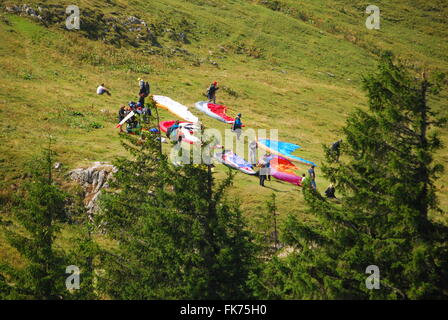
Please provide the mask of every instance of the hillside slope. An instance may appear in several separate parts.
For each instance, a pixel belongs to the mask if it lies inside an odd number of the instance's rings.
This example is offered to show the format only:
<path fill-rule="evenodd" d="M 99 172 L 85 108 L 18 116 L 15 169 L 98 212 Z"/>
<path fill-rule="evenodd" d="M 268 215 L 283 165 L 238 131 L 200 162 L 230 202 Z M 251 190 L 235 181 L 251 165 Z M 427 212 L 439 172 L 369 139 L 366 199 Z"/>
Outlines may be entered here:
<path fill-rule="evenodd" d="M 86 165 L 94 161 L 109 161 L 118 155 L 124 155 L 114 124 L 119 105 L 136 99 L 138 77 L 143 76 L 151 82 L 152 93 L 166 95 L 191 107 L 200 99 L 210 81 L 217 80 L 223 88 L 218 95 L 218 101 L 229 106 L 231 115 L 241 112 L 246 125 L 253 128 L 278 129 L 280 139 L 302 145 L 300 156 L 318 163 L 323 160 L 322 144 L 328 144 L 336 140 L 347 115 L 356 107 L 365 108 L 366 99 L 360 87 L 362 76 L 372 71 L 381 50 L 390 49 L 407 63 L 429 70 L 448 71 L 448 6 L 445 1 L 374 1 L 381 10 L 381 30 L 368 30 L 365 25 L 367 1 L 308 1 L 176 0 L 148 1 L 140 0 L 78 1 L 81 12 L 81 31 L 64 29 L 65 8 L 71 1 L 32 1 L 25 3 L 43 18 L 39 19 L 14 9 L 25 1 L 9 1 L 4 3 L 0 21 L 0 130 L 0 154 L 2 189 L 8 194 L 11 184 L 19 184 L 23 175 L 23 165 L 44 146 L 48 133 L 56 138 L 55 148 L 65 169 Z M 292 210 L 302 211 L 301 196 L 293 186 L 278 182 L 268 183 L 269 188 L 261 189 L 254 178 L 238 174 L 232 194 L 238 196 L 248 217 L 264 209 L 264 204 L 273 190 L 277 192 L 282 217 Z M 439 182 L 442 207 L 448 210 L 448 177 L 446 173 Z M 102 82 L 112 89 L 112 96 L 96 96 L 95 87 Z M 447 91 L 431 104 L 446 114 Z M 228 127 L 197 113 L 206 126 L 222 130 Z M 448 153 L 445 148 L 438 156 L 438 160 L 448 165 Z M 328 182 L 318 175 L 318 189 L 323 191 Z M 162 111 L 162 119 L 173 119 L 172 115 Z M 442 138 L 448 142 L 446 130 Z M 219 175 L 226 169 L 218 167 Z"/>

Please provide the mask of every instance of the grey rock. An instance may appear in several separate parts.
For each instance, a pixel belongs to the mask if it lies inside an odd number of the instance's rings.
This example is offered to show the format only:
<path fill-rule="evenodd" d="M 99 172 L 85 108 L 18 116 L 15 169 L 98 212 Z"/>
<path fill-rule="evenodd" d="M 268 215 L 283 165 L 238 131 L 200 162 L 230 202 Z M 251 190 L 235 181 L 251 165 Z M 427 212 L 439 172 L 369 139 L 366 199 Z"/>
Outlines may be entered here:
<path fill-rule="evenodd" d="M 97 200 L 103 189 L 109 187 L 108 181 L 113 177 L 113 174 L 117 172 L 117 168 L 107 163 L 103 162 L 95 162 L 93 165 L 87 168 L 78 168 L 73 170 L 68 173 L 69 177 L 83 187 L 85 193 L 84 198 L 84 204 L 90 217 L 98 211 Z"/>

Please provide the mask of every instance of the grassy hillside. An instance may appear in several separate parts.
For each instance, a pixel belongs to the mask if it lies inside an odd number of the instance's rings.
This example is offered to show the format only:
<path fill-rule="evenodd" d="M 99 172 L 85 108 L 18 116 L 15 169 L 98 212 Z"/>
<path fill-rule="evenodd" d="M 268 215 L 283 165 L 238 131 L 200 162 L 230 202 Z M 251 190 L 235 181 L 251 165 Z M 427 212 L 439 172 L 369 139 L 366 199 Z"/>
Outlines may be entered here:
<path fill-rule="evenodd" d="M 355 107 L 366 108 L 366 99 L 360 87 L 362 76 L 374 70 L 380 50 L 390 49 L 406 63 L 427 70 L 448 72 L 448 5 L 445 1 L 401 0 L 394 1 L 318 0 L 309 1 L 175 0 L 151 1 L 138 0 L 78 1 L 81 12 L 81 30 L 66 31 L 64 8 L 72 1 L 5 1 L 3 8 L 26 3 L 37 11 L 38 5 L 43 8 L 44 23 L 34 18 L 5 11 L 0 15 L 0 174 L 3 201 L 7 201 L 12 185 L 21 183 L 24 164 L 44 146 L 48 135 L 56 138 L 55 148 L 66 170 L 98 161 L 109 161 L 118 155 L 124 155 L 114 126 L 119 105 L 136 99 L 138 77 L 142 76 L 151 83 L 153 94 L 166 95 L 192 108 L 207 127 L 223 130 L 228 127 L 197 112 L 193 107 L 211 81 L 217 80 L 222 88 L 218 94 L 218 102 L 228 105 L 231 115 L 241 112 L 247 128 L 278 129 L 280 140 L 297 143 L 303 147 L 297 154 L 319 164 L 323 159 L 322 144 L 329 144 L 337 139 L 347 116 Z M 305 216 L 300 191 L 291 185 L 277 181 L 267 182 L 268 188 L 260 188 L 255 178 L 238 174 L 231 195 L 240 200 L 248 220 L 265 207 L 265 202 L 273 191 L 278 195 L 281 218 L 291 211 Z M 365 26 L 365 7 L 375 3 L 381 10 L 381 30 L 368 30 Z M 444 174 L 438 183 L 441 206 L 448 210 L 448 175 Z M 132 31 L 136 25 L 126 24 L 131 15 L 147 22 L 150 32 Z M 448 95 L 446 90 L 438 99 L 431 102 L 435 109 L 447 114 L 446 104 Z M 112 91 L 112 96 L 96 96 L 95 88 L 103 81 Z M 322 192 L 328 184 L 317 169 L 317 188 Z M 437 155 L 437 160 L 448 166 L 448 153 L 446 148 Z M 1 258 L 15 259 L 9 250 L 0 250 Z M 161 119 L 175 119 L 168 112 L 161 111 Z M 221 176 L 226 169 L 219 165 L 216 172 Z M 443 131 L 443 141 L 448 144 L 447 131 Z"/>

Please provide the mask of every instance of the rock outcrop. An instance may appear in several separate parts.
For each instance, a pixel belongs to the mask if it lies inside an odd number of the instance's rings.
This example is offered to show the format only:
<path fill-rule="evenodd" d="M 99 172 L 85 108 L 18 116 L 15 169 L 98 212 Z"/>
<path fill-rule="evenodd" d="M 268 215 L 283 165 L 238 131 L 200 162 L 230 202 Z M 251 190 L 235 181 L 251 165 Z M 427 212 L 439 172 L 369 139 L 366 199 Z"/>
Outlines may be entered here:
<path fill-rule="evenodd" d="M 91 167 L 85 168 L 78 168 L 73 170 L 69 172 L 69 177 L 76 182 L 81 185 L 85 192 L 84 203 L 89 215 L 94 214 L 98 209 L 97 200 L 101 193 L 102 189 L 108 188 L 109 184 L 108 182 L 112 177 L 117 170 L 113 165 L 103 162 L 95 162 Z"/>

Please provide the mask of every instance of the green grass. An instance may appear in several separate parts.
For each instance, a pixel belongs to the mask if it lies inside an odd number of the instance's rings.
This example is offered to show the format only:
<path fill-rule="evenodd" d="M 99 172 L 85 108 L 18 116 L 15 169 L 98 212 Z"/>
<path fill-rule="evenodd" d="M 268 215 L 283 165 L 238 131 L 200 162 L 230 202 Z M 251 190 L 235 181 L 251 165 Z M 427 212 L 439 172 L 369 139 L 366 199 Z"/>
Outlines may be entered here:
<path fill-rule="evenodd" d="M 362 77 L 375 69 L 378 50 L 391 49 L 408 64 L 431 70 L 448 71 L 448 51 L 447 4 L 442 1 L 349 1 L 323 0 L 303 1 L 283 0 L 279 12 L 268 8 L 265 1 L 210 0 L 116 1 L 92 1 L 80 0 L 81 11 L 91 9 L 109 16 L 116 12 L 123 17 L 135 15 L 158 28 L 168 28 L 186 32 L 191 43 L 180 43 L 161 33 L 159 40 L 165 51 L 157 56 L 140 52 L 149 44 L 141 44 L 138 49 L 125 42 L 119 47 L 86 37 L 82 31 L 67 31 L 57 25 L 47 28 L 29 19 L 3 13 L 0 20 L 0 177 L 3 189 L 8 190 L 11 184 L 20 184 L 24 164 L 44 146 L 48 135 L 55 137 L 55 148 L 65 168 L 84 166 L 94 161 L 110 161 L 116 157 L 126 155 L 119 142 L 115 121 L 119 105 L 136 99 L 138 77 L 143 76 L 151 82 L 152 93 L 166 95 L 192 108 L 207 127 L 223 130 L 229 127 L 198 112 L 193 108 L 211 81 L 216 80 L 228 89 L 218 91 L 218 101 L 228 105 L 231 116 L 241 111 L 247 128 L 279 129 L 279 139 L 299 144 L 303 148 L 296 154 L 320 164 L 323 159 L 322 144 L 328 145 L 339 138 L 340 130 L 349 113 L 358 107 L 366 108 L 366 98 L 360 88 Z M 265 203 L 273 191 L 277 193 L 281 220 L 289 213 L 294 212 L 306 218 L 302 196 L 297 188 L 279 181 L 267 182 L 268 188 L 260 188 L 255 178 L 238 173 L 229 196 L 232 200 L 239 199 L 248 220 L 265 208 Z M 381 30 L 367 30 L 364 24 L 367 16 L 364 12 L 368 4 L 378 4 L 382 13 Z M 438 182 L 441 207 L 448 210 L 448 175 L 444 174 Z M 435 109 L 447 113 L 446 104 L 448 94 L 445 90 L 440 98 L 431 101 Z M 96 96 L 95 87 L 103 82 L 112 90 L 112 96 Z M 0 257 L 15 260 L 14 253 L 0 239 Z M 317 169 L 317 188 L 322 191 L 329 185 Z M 437 161 L 448 164 L 448 153 L 446 147 L 437 154 Z M 171 56 L 165 54 L 174 48 L 180 48 L 190 53 Z M 42 1 L 46 4 L 69 5 L 70 1 Z M 161 119 L 175 119 L 168 112 L 160 110 Z M 218 165 L 216 177 L 223 177 L 226 168 Z M 433 215 L 435 219 L 446 222 L 446 217 Z M 448 137 L 446 129 L 442 139 L 447 143 Z M 69 225 L 64 234 L 74 232 Z M 31 0 L 25 3 L 32 5 L 39 2 Z M 299 165 L 302 173 L 308 168 Z M 218 66 L 211 65 L 210 61 L 216 61 Z"/>

